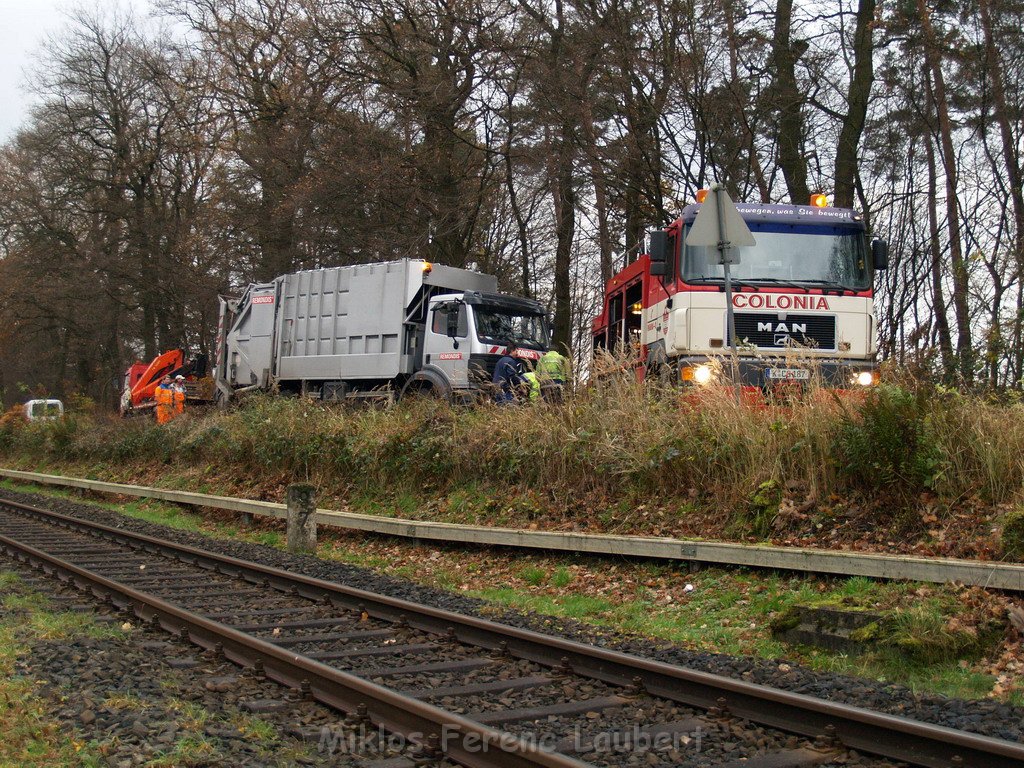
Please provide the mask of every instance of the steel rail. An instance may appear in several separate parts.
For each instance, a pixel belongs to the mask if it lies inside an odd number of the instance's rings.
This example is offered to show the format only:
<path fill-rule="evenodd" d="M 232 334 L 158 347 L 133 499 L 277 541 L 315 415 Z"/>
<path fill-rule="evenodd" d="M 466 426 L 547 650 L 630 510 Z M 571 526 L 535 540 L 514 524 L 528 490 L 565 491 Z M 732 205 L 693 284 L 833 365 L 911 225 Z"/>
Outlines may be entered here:
<path fill-rule="evenodd" d="M 363 610 L 374 617 L 390 621 L 402 621 L 428 632 L 451 633 L 461 642 L 488 649 L 503 648 L 515 656 L 549 666 L 560 666 L 566 659 L 574 673 L 616 685 L 641 684 L 648 693 L 691 706 L 725 709 L 731 714 L 767 726 L 807 736 L 835 738 L 844 747 L 929 768 L 1018 768 L 1024 764 L 1024 745 L 803 695 L 659 662 L 382 595 L 107 526 L 15 502 L 0 499 L 0 504 L 73 528 L 91 532 L 151 552 L 161 552 L 204 567 L 260 584 L 265 582 L 282 591 L 294 591 L 313 600 L 329 599 L 335 605 Z"/>
<path fill-rule="evenodd" d="M 171 604 L 161 599 L 106 578 L 11 538 L 0 534 L 0 546 L 11 556 L 22 561 L 36 563 L 45 571 L 133 612 L 138 617 L 207 649 L 215 649 L 227 659 L 243 667 L 254 667 L 259 662 L 266 676 L 289 687 L 302 690 L 321 702 L 347 713 L 364 712 L 370 723 L 407 738 L 410 744 L 421 748 L 438 749 L 455 762 L 471 768 L 582 768 L 588 764 L 541 748 L 537 745 L 326 665 Z"/>

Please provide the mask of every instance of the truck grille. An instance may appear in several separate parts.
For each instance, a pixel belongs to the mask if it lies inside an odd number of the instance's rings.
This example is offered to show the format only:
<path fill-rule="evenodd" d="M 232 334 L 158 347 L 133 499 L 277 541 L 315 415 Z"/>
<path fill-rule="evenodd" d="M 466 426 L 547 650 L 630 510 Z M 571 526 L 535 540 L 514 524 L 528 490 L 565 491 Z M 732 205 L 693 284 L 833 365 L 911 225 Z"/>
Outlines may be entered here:
<path fill-rule="evenodd" d="M 835 350 L 835 317 L 831 315 L 816 315 L 785 313 L 774 313 L 735 313 L 735 320 L 737 339 L 742 343 L 751 344 L 760 348 L 784 348 L 792 344 L 796 344 L 818 349 Z"/>

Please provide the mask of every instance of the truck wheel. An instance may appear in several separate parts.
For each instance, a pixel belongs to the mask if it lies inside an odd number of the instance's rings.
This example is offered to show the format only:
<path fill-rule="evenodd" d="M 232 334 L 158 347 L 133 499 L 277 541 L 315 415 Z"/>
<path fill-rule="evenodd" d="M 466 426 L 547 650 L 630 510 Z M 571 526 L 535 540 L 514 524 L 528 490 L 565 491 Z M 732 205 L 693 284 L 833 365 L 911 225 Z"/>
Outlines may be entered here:
<path fill-rule="evenodd" d="M 213 402 L 217 409 L 223 412 L 227 410 L 229 406 L 229 401 L 225 394 L 219 389 L 214 389 Z"/>
<path fill-rule="evenodd" d="M 668 387 L 674 385 L 676 380 L 673 367 L 661 349 L 655 349 L 650 352 L 644 366 L 644 380 L 661 386 Z"/>
<path fill-rule="evenodd" d="M 449 393 L 433 382 L 425 380 L 410 381 L 402 390 L 399 399 L 414 398 L 432 398 L 450 401 L 451 397 Z"/>

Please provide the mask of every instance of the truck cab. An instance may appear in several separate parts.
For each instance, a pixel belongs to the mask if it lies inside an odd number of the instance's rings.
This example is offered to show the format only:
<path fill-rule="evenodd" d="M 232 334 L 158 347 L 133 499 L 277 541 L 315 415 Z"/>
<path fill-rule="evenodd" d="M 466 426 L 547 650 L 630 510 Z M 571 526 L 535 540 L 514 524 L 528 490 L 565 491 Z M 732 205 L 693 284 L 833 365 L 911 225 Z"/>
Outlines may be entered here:
<path fill-rule="evenodd" d="M 780 381 L 808 381 L 816 375 L 825 385 L 840 388 L 869 386 L 878 382 L 872 281 L 876 270 L 885 269 L 887 249 L 883 241 L 870 242 L 863 217 L 854 210 L 822 206 L 812 205 L 736 204 L 757 244 L 738 249 L 739 261 L 731 267 L 740 382 L 743 386 L 764 391 Z M 680 217 L 651 241 L 660 244 L 615 274 L 606 285 L 602 309 L 592 326 L 595 350 L 634 352 L 644 375 L 656 370 L 685 385 L 706 385 L 723 379 L 726 367 L 718 364 L 730 348 L 723 269 L 715 248 L 687 246 L 686 237 L 702 207 L 697 204 L 684 207 Z"/>
<path fill-rule="evenodd" d="M 61 400 L 55 399 L 34 399 L 26 402 L 24 406 L 25 418 L 30 421 L 52 421 L 60 419 L 64 414 L 64 406 Z"/>
<path fill-rule="evenodd" d="M 532 300 L 489 292 L 470 291 L 460 294 L 441 294 L 430 301 L 421 369 L 413 376 L 412 383 L 430 381 L 433 386 L 437 381 L 426 372 L 435 371 L 450 385 L 452 391 L 485 388 L 491 381 L 497 361 L 505 354 L 510 343 L 517 345 L 515 356 L 536 362 L 550 346 L 550 330 L 543 306 Z"/>

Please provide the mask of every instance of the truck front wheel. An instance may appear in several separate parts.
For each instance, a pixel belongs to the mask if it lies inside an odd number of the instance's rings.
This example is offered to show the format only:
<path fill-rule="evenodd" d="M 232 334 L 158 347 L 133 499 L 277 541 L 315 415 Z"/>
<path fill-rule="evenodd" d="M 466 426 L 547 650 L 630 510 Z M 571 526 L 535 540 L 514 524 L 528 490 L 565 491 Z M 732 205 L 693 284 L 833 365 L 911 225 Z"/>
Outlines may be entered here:
<path fill-rule="evenodd" d="M 676 382 L 674 367 L 668 358 L 663 347 L 659 345 L 653 345 L 648 351 L 647 359 L 644 364 L 644 377 L 645 381 L 665 387 L 673 386 Z"/>
<path fill-rule="evenodd" d="M 439 381 L 434 376 L 424 376 L 411 378 L 401 390 L 400 399 L 404 399 L 409 397 L 418 398 L 430 397 L 450 401 L 452 396 L 450 387 L 445 386 L 443 382 Z"/>

